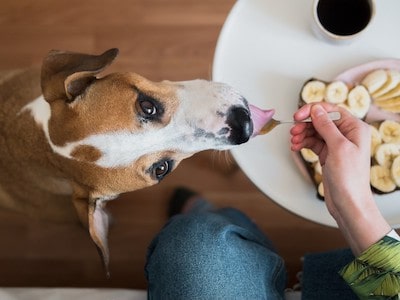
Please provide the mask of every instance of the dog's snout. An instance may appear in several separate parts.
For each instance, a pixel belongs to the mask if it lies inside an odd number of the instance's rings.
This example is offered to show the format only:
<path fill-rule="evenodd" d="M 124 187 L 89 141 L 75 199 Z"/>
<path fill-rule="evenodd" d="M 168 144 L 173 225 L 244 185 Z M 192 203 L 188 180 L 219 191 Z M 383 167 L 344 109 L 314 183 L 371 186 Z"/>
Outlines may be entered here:
<path fill-rule="evenodd" d="M 241 144 L 247 142 L 251 136 L 253 132 L 253 124 L 251 120 L 250 111 L 243 107 L 233 107 L 228 114 L 227 123 L 231 129 L 231 132 L 229 137 L 229 141 L 233 144 Z"/>

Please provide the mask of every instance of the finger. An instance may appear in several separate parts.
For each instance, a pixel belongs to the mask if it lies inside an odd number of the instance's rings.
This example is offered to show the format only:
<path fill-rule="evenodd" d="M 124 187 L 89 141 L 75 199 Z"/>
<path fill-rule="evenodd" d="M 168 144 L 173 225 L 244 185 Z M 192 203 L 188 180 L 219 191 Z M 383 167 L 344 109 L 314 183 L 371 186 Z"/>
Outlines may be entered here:
<path fill-rule="evenodd" d="M 290 132 L 292 136 L 292 140 L 293 139 L 297 142 L 299 142 L 306 137 L 314 136 L 319 136 L 315 129 L 311 123 L 307 124 L 303 123 L 303 124 L 296 125 L 291 128 Z"/>
<path fill-rule="evenodd" d="M 313 150 L 313 152 L 319 155 L 323 149 L 325 145 L 325 142 L 319 138 L 315 136 L 309 136 L 311 137 L 306 137 L 299 139 L 296 138 L 298 137 L 293 137 L 291 141 L 291 147 L 292 151 L 299 151 L 303 148 L 307 148 Z"/>
<path fill-rule="evenodd" d="M 310 103 L 305 105 L 300 108 L 295 112 L 293 117 L 295 121 L 301 121 L 311 116 L 311 111 L 313 106 L 317 104 L 313 103 Z M 326 102 L 321 102 L 316 105 L 321 105 L 327 112 L 334 111 L 338 111 L 338 107 L 336 105 Z"/>
<path fill-rule="evenodd" d="M 311 116 L 313 125 L 315 129 L 318 133 L 324 140 L 329 147 L 334 147 L 338 142 L 344 138 L 343 134 L 340 131 L 336 125 L 329 117 L 326 111 L 322 105 L 317 104 L 312 106 L 311 111 Z"/>
<path fill-rule="evenodd" d="M 298 123 L 291 128 L 290 133 L 293 136 L 291 137 L 298 136 L 307 137 L 315 135 L 319 135 L 316 131 L 312 123 Z"/>
<path fill-rule="evenodd" d="M 296 123 L 295 126 L 294 124 L 290 130 L 290 134 L 292 135 L 296 135 L 302 133 L 304 131 L 305 131 L 310 128 L 310 124 L 304 123 Z"/>
<path fill-rule="evenodd" d="M 316 132 L 312 124 L 306 124 L 302 123 L 304 124 L 295 125 L 291 130 L 291 136 L 292 134 L 291 141 L 291 147 L 292 151 L 298 151 L 302 148 L 304 147 L 303 142 L 306 138 L 311 137 L 319 138 L 319 136 Z"/>
<path fill-rule="evenodd" d="M 316 133 L 315 135 L 315 130 L 306 130 L 301 132 L 300 132 L 297 134 L 292 136 L 291 140 L 293 144 L 294 143 L 298 144 L 302 143 L 303 140 L 309 137 L 317 137 Z"/>
<path fill-rule="evenodd" d="M 294 113 L 293 118 L 296 121 L 300 121 L 305 119 L 309 117 L 310 116 L 310 112 L 311 108 L 312 105 L 308 104 L 303 106 L 298 110 Z"/>

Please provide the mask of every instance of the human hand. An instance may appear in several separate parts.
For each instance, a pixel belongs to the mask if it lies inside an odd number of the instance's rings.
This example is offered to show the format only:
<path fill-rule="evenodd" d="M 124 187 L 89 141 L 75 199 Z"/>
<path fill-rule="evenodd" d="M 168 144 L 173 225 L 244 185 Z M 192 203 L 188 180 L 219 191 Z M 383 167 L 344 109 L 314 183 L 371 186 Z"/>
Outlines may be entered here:
<path fill-rule="evenodd" d="M 369 125 L 354 117 L 346 110 L 328 103 L 305 105 L 294 114 L 294 119 L 299 121 L 311 116 L 313 124 L 298 123 L 291 128 L 292 140 L 291 149 L 298 152 L 301 148 L 311 148 L 319 157 L 322 168 L 325 199 L 328 210 L 335 220 L 352 248 L 354 253 L 358 254 L 374 243 L 392 229 L 384 219 L 374 201 L 370 187 L 370 153 L 371 137 Z M 328 111 L 340 111 L 342 116 L 340 120 L 333 122 L 327 116 Z"/>
<path fill-rule="evenodd" d="M 319 105 L 305 105 L 294 114 L 294 119 L 298 121 L 311 116 L 313 124 L 298 123 L 291 129 L 292 139 L 292 150 L 298 151 L 302 148 L 309 148 L 315 152 L 319 157 L 324 173 L 324 185 L 325 197 L 328 198 L 327 204 L 330 212 L 335 217 L 336 212 L 344 203 L 331 203 L 330 199 L 332 195 L 336 199 L 344 193 L 348 193 L 360 196 L 369 196 L 370 192 L 369 178 L 370 170 L 370 151 L 371 137 L 369 126 L 360 120 L 354 117 L 347 111 L 336 106 L 326 103 L 322 103 Z M 339 110 L 342 118 L 334 123 L 327 117 L 326 112 Z"/>

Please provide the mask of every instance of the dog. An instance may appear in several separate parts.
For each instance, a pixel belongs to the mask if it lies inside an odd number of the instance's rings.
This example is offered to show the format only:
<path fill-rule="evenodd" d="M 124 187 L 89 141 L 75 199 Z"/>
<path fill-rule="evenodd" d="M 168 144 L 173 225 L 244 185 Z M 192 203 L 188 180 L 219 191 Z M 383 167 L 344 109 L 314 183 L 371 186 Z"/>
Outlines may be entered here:
<path fill-rule="evenodd" d="M 53 50 L 44 58 L 41 70 L 17 70 L 10 72 L 0 72 L 0 206 L 38 218 L 60 221 L 66 220 L 76 211 L 76 215 L 87 228 L 101 255 L 104 266 L 108 271 L 109 253 L 107 242 L 109 217 L 105 208 L 107 202 L 116 198 L 119 194 L 136 190 L 156 184 L 177 167 L 181 161 L 197 152 L 209 149 L 226 150 L 246 142 L 259 131 L 260 127 L 272 117 L 273 111 L 263 111 L 248 104 L 246 99 L 228 85 L 204 80 L 173 82 L 169 81 L 153 82 L 135 73 L 110 73 L 100 78 L 99 74 L 117 57 L 118 49 L 111 49 L 100 55 L 95 55 Z"/>

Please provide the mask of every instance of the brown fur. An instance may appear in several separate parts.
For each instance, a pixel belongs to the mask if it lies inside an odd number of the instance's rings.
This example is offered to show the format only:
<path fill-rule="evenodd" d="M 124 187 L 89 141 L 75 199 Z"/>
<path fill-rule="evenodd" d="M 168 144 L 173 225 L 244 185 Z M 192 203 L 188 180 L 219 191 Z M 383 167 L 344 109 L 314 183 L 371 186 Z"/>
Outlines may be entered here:
<path fill-rule="evenodd" d="M 0 81 L 0 189 L 10 197 L 1 197 L 0 206 L 24 213 L 36 218 L 43 218 L 59 222 L 77 220 L 70 198 L 65 187 L 62 173 L 49 163 L 48 156 L 52 152 L 43 135 L 32 118 L 25 118 L 24 113 L 18 114 L 23 107 L 41 94 L 40 85 L 40 70 L 23 70 L 2 75 Z M 55 173 L 60 180 L 54 179 Z"/>

